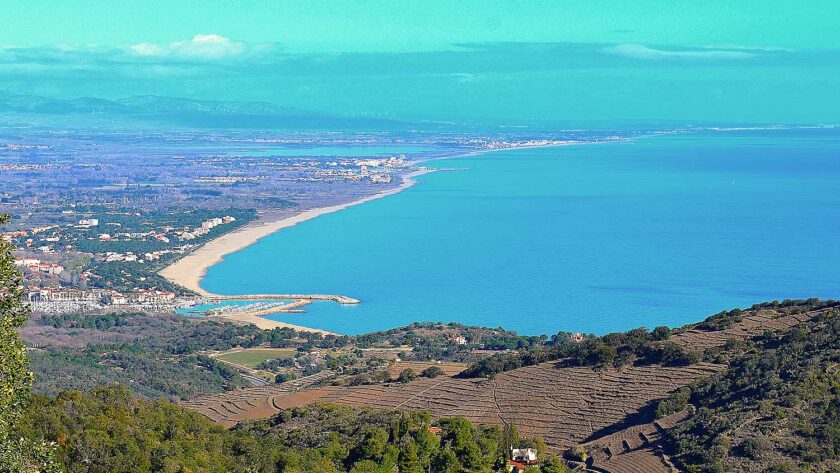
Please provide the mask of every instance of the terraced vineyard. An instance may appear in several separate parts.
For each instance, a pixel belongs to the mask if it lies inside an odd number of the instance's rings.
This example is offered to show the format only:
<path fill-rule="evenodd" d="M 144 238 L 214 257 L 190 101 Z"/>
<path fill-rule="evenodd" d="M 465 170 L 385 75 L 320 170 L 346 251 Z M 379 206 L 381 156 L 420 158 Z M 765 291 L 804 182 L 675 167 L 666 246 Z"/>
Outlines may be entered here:
<path fill-rule="evenodd" d="M 665 430 L 672 427 L 686 418 L 688 413 L 683 411 L 652 422 L 634 425 L 615 433 L 604 436 L 594 441 L 581 445 L 588 452 L 589 462 L 584 467 L 595 471 L 604 472 L 653 473 L 670 473 L 672 470 L 668 461 L 658 454 L 655 447 Z"/>
<path fill-rule="evenodd" d="M 196 410 L 210 419 L 226 426 L 232 426 L 243 420 L 260 419 L 270 417 L 282 409 L 305 404 L 313 400 L 307 400 L 315 391 L 302 391 L 336 375 L 332 370 L 325 370 L 313 375 L 284 383 L 249 388 L 218 395 L 201 396 L 181 403 L 184 407 Z M 294 401 L 293 403 L 280 401 L 282 397 Z"/>
<path fill-rule="evenodd" d="M 571 446 L 616 424 L 635 414 L 652 400 L 664 397 L 673 390 L 703 375 L 712 373 L 720 369 L 717 365 L 703 364 L 686 367 L 631 367 L 620 371 L 612 370 L 596 371 L 586 367 L 561 367 L 554 363 L 545 363 L 504 373 L 492 380 L 452 379 L 421 380 L 406 384 L 380 384 L 324 391 L 317 401 L 363 407 L 429 410 L 433 417 L 462 416 L 479 423 L 513 424 L 526 436 L 542 436 L 548 445 L 560 448 Z"/>
<path fill-rule="evenodd" d="M 797 325 L 814 317 L 819 313 L 823 313 L 828 309 L 822 309 L 817 311 L 794 313 L 782 315 L 773 310 L 761 310 L 744 315 L 742 321 L 728 328 L 715 331 L 707 331 L 696 329 L 691 329 L 670 338 L 676 343 L 690 350 L 698 351 L 724 345 L 730 338 L 746 338 L 759 335 L 768 329 L 779 332 L 785 331 Z"/>
<path fill-rule="evenodd" d="M 410 369 L 417 375 L 421 374 L 423 370 L 432 367 L 436 367 L 440 368 L 445 376 L 454 376 L 462 372 L 467 367 L 464 363 L 444 362 L 443 363 L 416 361 L 400 361 L 390 364 L 388 371 L 389 375 L 392 379 L 396 379 L 403 370 Z"/>
<path fill-rule="evenodd" d="M 314 402 L 391 409 L 427 410 L 435 417 L 463 416 L 474 422 L 494 424 L 513 424 L 525 435 L 542 437 L 551 449 L 559 451 L 581 444 L 591 455 L 587 467 L 600 472 L 668 471 L 665 461 L 656 454 L 654 445 L 661 431 L 680 421 L 680 414 L 650 423 L 649 408 L 675 390 L 705 376 L 725 369 L 725 365 L 703 362 L 688 366 L 672 367 L 653 365 L 598 370 L 555 362 L 549 362 L 501 373 L 493 379 L 421 378 L 409 383 L 389 383 L 347 387 L 333 386 L 307 390 L 289 383 L 263 388 L 252 388 L 222 395 L 205 397 L 185 404 L 226 425 L 231 425 L 241 420 L 268 417 L 281 409 Z M 671 337 L 672 341 L 692 350 L 703 350 L 724 345 L 732 338 L 744 339 L 762 334 L 767 330 L 783 331 L 830 309 L 824 308 L 802 313 L 794 308 L 745 312 L 740 322 L 719 331 L 688 330 Z"/>

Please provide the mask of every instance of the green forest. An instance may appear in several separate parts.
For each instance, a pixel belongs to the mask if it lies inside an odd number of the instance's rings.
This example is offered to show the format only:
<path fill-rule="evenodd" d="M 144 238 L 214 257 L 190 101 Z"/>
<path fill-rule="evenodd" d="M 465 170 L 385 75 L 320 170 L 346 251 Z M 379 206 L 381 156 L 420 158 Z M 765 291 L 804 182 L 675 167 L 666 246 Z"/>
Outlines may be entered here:
<path fill-rule="evenodd" d="M 840 320 L 835 313 L 795 328 L 782 337 L 769 333 L 752 343 L 739 348 L 743 353 L 731 360 L 728 369 L 672 396 L 666 403 L 690 405 L 697 411 L 688 421 L 667 432 L 666 447 L 679 467 L 689 472 L 760 471 L 772 472 L 840 471 Z"/>
<path fill-rule="evenodd" d="M 340 472 L 367 473 L 400 471 L 405 473 L 440 472 L 489 472 L 505 465 L 509 445 L 535 447 L 545 455 L 542 469 L 534 472 L 554 473 L 565 471 L 561 459 L 546 454 L 544 444 L 538 439 L 521 438 L 514 428 L 476 426 L 463 418 L 441 419 L 433 423 L 440 428 L 439 434 L 432 431 L 433 422 L 427 412 L 413 412 L 361 410 L 332 406 L 314 406 L 289 410 L 268 420 L 242 424 L 231 430 L 224 429 L 200 415 L 163 400 L 145 400 L 137 397 L 124 387 L 117 385 L 93 389 L 88 395 L 72 390 L 54 397 L 34 396 L 20 425 L 20 432 L 32 438 L 43 438 L 57 445 L 57 456 L 68 472 L 110 473 L 144 471 L 177 472 Z"/>

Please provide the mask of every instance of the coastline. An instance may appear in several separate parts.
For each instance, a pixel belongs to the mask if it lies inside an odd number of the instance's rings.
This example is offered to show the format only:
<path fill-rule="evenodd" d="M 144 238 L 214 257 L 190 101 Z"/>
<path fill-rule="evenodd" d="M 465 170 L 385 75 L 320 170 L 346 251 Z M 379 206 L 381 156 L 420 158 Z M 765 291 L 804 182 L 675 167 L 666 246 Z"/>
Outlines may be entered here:
<path fill-rule="evenodd" d="M 185 256 L 159 271 L 158 274 L 170 281 L 205 297 L 219 296 L 201 288 L 200 284 L 209 268 L 223 261 L 223 257 L 243 249 L 256 243 L 263 238 L 278 231 L 315 218 L 322 215 L 335 212 L 367 202 L 399 193 L 417 184 L 414 178 L 443 169 L 424 168 L 409 173 L 402 177 L 402 182 L 399 186 L 349 202 L 329 206 L 310 209 L 294 215 L 275 216 L 269 219 L 261 218 L 242 227 L 209 241 Z M 528 145 L 516 147 L 472 150 L 466 153 L 418 160 L 418 165 L 426 162 L 478 155 L 500 151 L 508 151 L 520 149 L 539 148 L 587 144 L 587 142 L 570 141 L 561 143 Z"/>
<path fill-rule="evenodd" d="M 170 281 L 205 297 L 218 296 L 205 290 L 200 285 L 209 268 L 223 261 L 224 256 L 236 252 L 254 244 L 263 238 L 278 231 L 321 216 L 384 197 L 396 194 L 413 186 L 416 182 L 415 177 L 436 171 L 438 169 L 421 169 L 404 175 L 400 185 L 350 202 L 306 210 L 298 214 L 266 220 L 261 219 L 211 240 L 158 272 L 162 276 Z M 318 331 L 315 329 L 307 329 L 311 331 Z"/>
<path fill-rule="evenodd" d="M 301 332 L 310 332 L 319 333 L 322 335 L 339 335 L 339 334 L 320 329 L 308 327 L 287 323 L 266 318 L 264 316 L 251 313 L 239 313 L 235 314 L 223 314 L 206 316 L 209 318 L 220 318 L 231 322 L 243 324 L 251 324 L 263 330 L 271 330 L 277 328 L 289 328 Z"/>
<path fill-rule="evenodd" d="M 204 297 L 226 297 L 221 295 L 212 293 L 201 288 L 201 283 L 209 268 L 223 261 L 224 256 L 241 250 L 256 243 L 263 238 L 281 230 L 315 218 L 374 200 L 396 194 L 413 186 L 418 182 L 413 178 L 444 169 L 432 168 L 424 168 L 405 174 L 400 185 L 356 200 L 324 207 L 313 208 L 293 215 L 274 215 L 267 219 L 263 217 L 240 228 L 209 241 L 158 272 L 163 277 Z M 211 317 L 219 317 L 235 323 L 249 323 L 266 330 L 277 328 L 291 328 L 298 331 L 316 332 L 325 335 L 340 335 L 325 330 L 282 322 L 266 318 L 264 313 L 239 313 L 237 314 L 219 314 Z M 467 153 L 421 160 L 417 163 L 472 156 L 501 151 L 586 144 L 586 142 L 566 142 L 562 143 L 528 145 L 519 147 L 476 150 Z"/>

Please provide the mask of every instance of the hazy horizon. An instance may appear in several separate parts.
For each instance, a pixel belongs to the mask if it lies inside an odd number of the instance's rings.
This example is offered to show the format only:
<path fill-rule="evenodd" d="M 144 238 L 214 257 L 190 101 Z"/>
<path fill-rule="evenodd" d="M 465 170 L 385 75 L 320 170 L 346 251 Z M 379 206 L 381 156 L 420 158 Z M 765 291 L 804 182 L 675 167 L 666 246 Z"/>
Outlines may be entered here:
<path fill-rule="evenodd" d="M 524 4 L 364 2 L 352 5 L 291 2 L 268 5 L 245 1 L 224 3 L 211 9 L 195 2 L 164 3 L 126 2 L 104 6 L 93 1 L 65 5 L 58 2 L 10 3 L 0 6 L 0 14 L 12 19 L 0 34 L 0 91 L 57 98 L 97 97 L 111 100 L 138 95 L 182 97 L 194 100 L 265 102 L 336 116 L 367 116 L 405 120 L 478 121 L 511 124 L 530 121 L 663 120 L 744 123 L 840 123 L 840 40 L 830 32 L 840 9 L 834 2 L 816 2 L 808 8 L 786 1 L 695 6 L 655 1 L 595 4 L 580 1 Z"/>

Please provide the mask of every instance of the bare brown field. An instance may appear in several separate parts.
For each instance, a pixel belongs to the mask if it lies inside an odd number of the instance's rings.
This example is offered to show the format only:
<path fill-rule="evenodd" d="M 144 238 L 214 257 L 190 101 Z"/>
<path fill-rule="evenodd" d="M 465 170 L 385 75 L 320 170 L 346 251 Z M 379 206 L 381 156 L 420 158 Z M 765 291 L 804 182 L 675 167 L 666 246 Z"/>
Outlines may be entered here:
<path fill-rule="evenodd" d="M 493 379 L 421 378 L 409 383 L 391 383 L 344 387 L 334 386 L 301 392 L 306 388 L 283 385 L 248 389 L 216 396 L 210 396 L 184 404 L 227 426 L 239 421 L 268 416 L 282 409 L 315 402 L 388 409 L 429 410 L 435 418 L 462 416 L 474 422 L 489 424 L 513 424 L 525 436 L 541 436 L 552 450 L 559 451 L 581 444 L 591 453 L 590 467 L 597 472 L 669 472 L 667 462 L 658 455 L 654 445 L 663 431 L 683 419 L 676 415 L 653 422 L 643 415 L 657 401 L 700 378 L 723 370 L 726 366 L 704 362 L 679 368 L 654 365 L 595 370 L 589 367 L 568 366 L 554 361 L 501 373 Z M 710 332 L 691 329 L 670 339 L 692 350 L 701 350 L 722 346 L 730 339 L 758 336 L 767 330 L 784 331 L 827 310 L 801 313 L 764 310 L 745 314 L 742 321 L 727 329 Z"/>
<path fill-rule="evenodd" d="M 629 367 L 620 371 L 612 370 L 595 371 L 587 367 L 563 367 L 551 362 L 499 374 L 495 379 L 423 379 L 405 384 L 394 383 L 351 387 L 335 390 L 318 401 L 352 406 L 392 409 L 429 410 L 433 417 L 462 416 L 479 423 L 514 424 L 525 435 L 543 437 L 547 444 L 559 448 L 571 446 L 633 415 L 654 399 L 662 398 L 675 389 L 688 383 L 701 376 L 715 372 L 722 367 L 706 363 L 687 367 Z"/>
<path fill-rule="evenodd" d="M 243 420 L 247 420 L 267 418 L 275 414 L 281 409 L 293 407 L 316 401 L 321 394 L 318 390 L 306 390 L 335 375 L 334 371 L 326 370 L 317 374 L 284 383 L 248 388 L 217 395 L 200 396 L 180 403 L 184 406 L 197 411 L 214 421 L 229 427 Z"/>
<path fill-rule="evenodd" d="M 741 322 L 723 330 L 713 331 L 705 331 L 697 329 L 688 330 L 671 338 L 671 340 L 691 350 L 699 351 L 724 345 L 729 339 L 736 338 L 744 339 L 750 337 L 759 335 L 766 330 L 785 331 L 797 325 L 814 317 L 818 313 L 822 313 L 826 310 L 786 314 L 773 310 L 760 310 L 744 316 Z"/>
<path fill-rule="evenodd" d="M 634 425 L 617 432 L 602 437 L 594 441 L 583 444 L 582 447 L 587 451 L 590 458 L 587 466 L 592 470 L 604 472 L 651 473 L 668 473 L 672 471 L 668 462 L 657 451 L 656 446 L 664 431 L 683 421 L 688 416 L 687 412 L 683 411 L 652 422 Z"/>
<path fill-rule="evenodd" d="M 389 375 L 392 379 L 396 379 L 404 369 L 412 369 L 418 377 L 422 371 L 428 368 L 435 366 L 439 367 L 443 371 L 443 375 L 450 377 L 454 376 L 462 372 L 468 366 L 462 363 L 446 362 L 439 363 L 435 362 L 400 361 L 392 363 L 388 370 Z"/>

